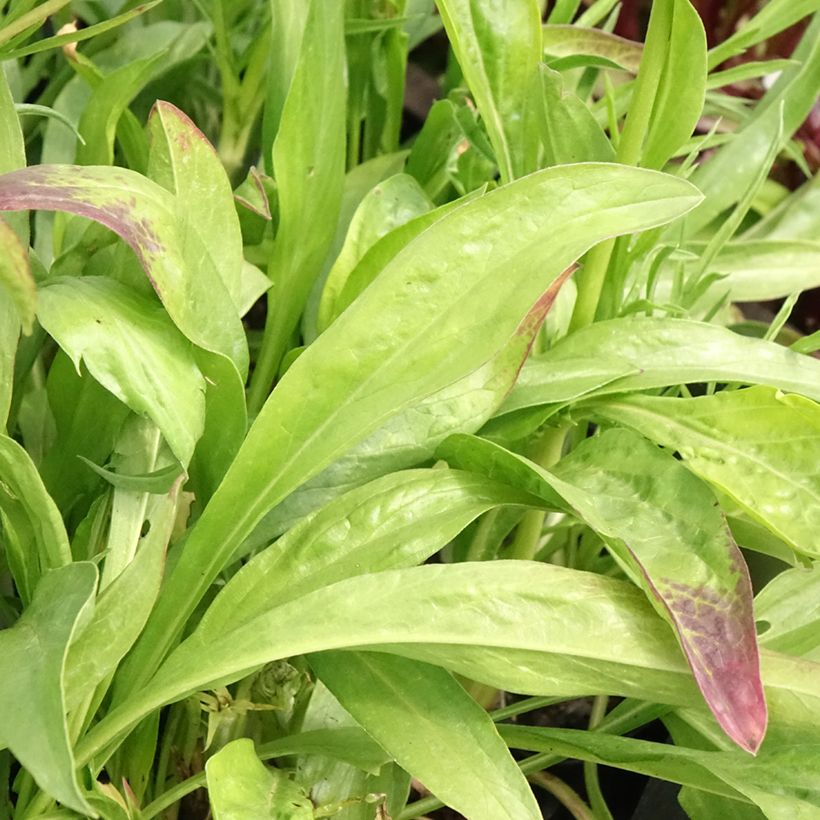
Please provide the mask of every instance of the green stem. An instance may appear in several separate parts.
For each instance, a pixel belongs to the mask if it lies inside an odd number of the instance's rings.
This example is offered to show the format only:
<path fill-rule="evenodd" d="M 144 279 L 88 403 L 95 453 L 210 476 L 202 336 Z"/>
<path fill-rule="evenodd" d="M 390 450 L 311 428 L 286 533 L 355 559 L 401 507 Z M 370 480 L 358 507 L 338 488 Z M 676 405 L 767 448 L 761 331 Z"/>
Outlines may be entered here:
<path fill-rule="evenodd" d="M 652 111 L 665 60 L 665 51 L 657 46 L 666 36 L 671 27 L 672 7 L 670 0 L 657 0 L 652 5 L 647 36 L 647 45 L 643 51 L 631 105 L 623 130 L 618 140 L 617 161 L 627 165 L 639 165 L 645 137 L 649 129 Z M 570 333 L 591 324 L 594 320 L 615 243 L 613 238 L 599 244 L 588 253 L 585 266 L 578 276 L 578 295 L 570 326 Z"/>
<path fill-rule="evenodd" d="M 493 509 L 482 516 L 476 528 L 475 533 L 468 548 L 465 558 L 466 562 L 490 560 L 494 557 L 493 551 L 494 545 L 489 542 L 489 537 L 492 533 L 492 529 L 498 516 L 498 509 Z"/>
<path fill-rule="evenodd" d="M 281 360 L 286 350 L 290 331 L 277 310 L 276 296 L 269 292 L 267 299 L 268 309 L 262 343 L 252 374 L 248 391 L 248 416 L 252 419 L 260 412 L 270 393 Z"/>
<path fill-rule="evenodd" d="M 507 557 L 513 559 L 533 560 L 538 550 L 543 528 L 546 512 L 534 510 L 526 513 L 524 517 L 517 527 L 513 541 L 508 550 Z M 550 428 L 543 434 L 531 459 L 543 467 L 550 467 L 560 460 L 566 435 L 566 427 Z"/>
<path fill-rule="evenodd" d="M 597 763 L 584 762 L 583 766 L 586 791 L 594 814 L 602 820 L 613 820 L 612 815 L 608 808 L 600 786 Z M 589 723 L 590 730 L 594 730 L 599 726 L 605 715 L 608 704 L 608 697 L 604 695 L 594 697 Z"/>
<path fill-rule="evenodd" d="M 572 815 L 577 820 L 593 820 L 594 815 L 591 809 L 569 785 L 559 778 L 545 771 L 544 771 L 531 774 L 528 778 L 531 782 L 539 786 L 552 794 Z"/>

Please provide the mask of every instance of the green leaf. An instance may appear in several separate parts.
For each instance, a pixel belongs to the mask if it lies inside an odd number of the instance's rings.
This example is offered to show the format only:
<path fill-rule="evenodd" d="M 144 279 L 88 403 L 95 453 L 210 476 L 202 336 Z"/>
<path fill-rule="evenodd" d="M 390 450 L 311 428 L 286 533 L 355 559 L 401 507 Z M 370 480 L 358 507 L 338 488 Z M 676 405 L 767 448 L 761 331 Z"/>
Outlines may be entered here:
<path fill-rule="evenodd" d="M 99 595 L 90 620 L 71 644 L 65 667 L 66 708 L 70 712 L 93 694 L 95 687 L 114 671 L 140 633 L 150 613 L 159 591 L 165 564 L 165 555 L 178 508 L 176 492 L 159 500 L 145 515 L 150 529 L 138 544 L 135 557 L 125 568 Z"/>
<path fill-rule="evenodd" d="M 242 283 L 243 254 L 241 233 L 230 182 L 215 150 L 186 114 L 170 103 L 157 100 L 147 121 L 151 142 L 148 176 L 176 196 L 176 220 L 183 243 L 191 235 L 200 237 L 233 303 L 238 316 L 245 312 Z"/>
<path fill-rule="evenodd" d="M 274 820 L 312 820 L 314 815 L 312 803 L 304 792 L 281 770 L 269 768 L 261 763 L 254 750 L 253 742 L 248 739 L 239 739 L 230 743 L 209 759 L 206 765 L 207 783 L 211 807 L 215 820 L 245 820 L 249 817 Z"/>
<path fill-rule="evenodd" d="M 736 302 L 764 301 L 786 297 L 793 293 L 820 286 L 820 242 L 805 240 L 782 240 L 773 239 L 753 240 L 745 238 L 736 242 L 728 243 L 709 266 L 708 272 L 719 274 L 722 278 L 710 287 L 700 304 L 711 306 L 719 295 L 726 293 L 729 301 Z"/>
<path fill-rule="evenodd" d="M 437 0 L 437 5 L 445 26 L 449 40 L 486 127 L 495 151 L 502 183 L 506 183 L 533 170 L 534 154 L 525 113 L 528 107 L 532 84 L 542 56 L 540 11 L 536 0 Z"/>
<path fill-rule="evenodd" d="M 771 137 L 781 117 L 781 102 L 783 129 L 777 148 L 781 150 L 805 119 L 815 102 L 817 93 L 817 73 L 820 66 L 820 15 L 815 15 L 792 56 L 796 64 L 782 72 L 776 82 L 767 92 L 746 122 L 729 142 L 717 150 L 716 154 L 697 168 L 691 180 L 706 194 L 706 200 L 686 221 L 685 228 L 687 236 L 692 236 L 740 200 L 758 174 L 763 161 L 772 149 Z"/>
<path fill-rule="evenodd" d="M 368 652 L 333 652 L 312 655 L 309 660 L 316 673 L 358 723 L 409 773 L 446 804 L 466 817 L 490 820 L 540 818 L 541 814 L 526 780 L 507 749 L 490 717 L 445 670 L 400 657 Z"/>
<path fill-rule="evenodd" d="M 820 659 L 820 593 L 820 572 L 816 563 L 809 567 L 789 569 L 779 574 L 764 587 L 754 600 L 757 619 L 764 627 L 760 639 L 762 644 L 772 649 L 794 655 Z"/>
<path fill-rule="evenodd" d="M 706 36 L 699 14 L 688 0 L 664 0 L 672 9 L 669 27 L 665 32 L 658 31 L 658 40 L 647 39 L 646 51 L 658 47 L 665 56 L 643 146 L 641 165 L 660 169 L 691 136 L 701 116 L 704 102 L 707 69 L 706 64 Z"/>
<path fill-rule="evenodd" d="M 71 562 L 71 553 L 65 527 L 57 507 L 49 495 L 31 458 L 19 444 L 7 436 L 0 436 L 0 517 L 3 523 L 6 558 L 12 571 L 19 595 L 25 604 L 30 601 L 39 580 L 48 569 L 55 569 Z"/>
<path fill-rule="evenodd" d="M 537 499 L 503 484 L 467 473 L 444 469 L 426 469 L 388 474 L 337 498 L 300 522 L 268 548 L 259 553 L 234 575 L 203 616 L 202 625 L 214 634 L 222 634 L 278 605 L 353 575 L 418 565 L 442 548 L 479 515 L 495 506 L 538 504 Z"/>
<path fill-rule="evenodd" d="M 501 732 L 510 745 L 536 752 L 554 752 L 596 763 L 625 769 L 695 787 L 715 794 L 756 803 L 767 817 L 785 820 L 794 817 L 809 818 L 815 816 L 820 808 L 820 780 L 817 763 L 820 758 L 820 746 L 806 744 L 764 751 L 755 758 L 731 752 L 703 751 L 638 740 L 567 729 L 547 729 L 538 727 L 504 726 Z"/>
<path fill-rule="evenodd" d="M 688 183 L 654 172 L 593 163 L 550 169 L 534 174 L 452 211 L 404 248 L 365 292 L 289 369 L 256 420 L 232 466 L 189 537 L 168 586 L 140 643 L 152 662 L 138 651 L 131 656 L 130 687 L 151 670 L 178 633 L 204 592 L 232 554 L 271 508 L 398 414 L 475 372 L 509 344 L 520 327 L 531 333 L 532 327 L 522 319 L 539 299 L 535 315 L 554 298 L 553 283 L 572 261 L 597 241 L 618 232 L 630 233 L 673 218 L 696 204 L 699 198 Z M 544 219 L 549 223 L 550 236 L 544 239 Z"/>
<path fill-rule="evenodd" d="M 91 563 L 75 563 L 46 574 L 38 585 L 32 602 L 15 626 L 0 632 L 0 699 L 15 707 L 5 709 L 0 728 L 0 746 L 7 746 L 45 792 L 66 806 L 86 816 L 94 816 L 94 812 L 84 798 L 79 786 L 65 718 L 63 682 L 64 663 L 70 642 L 92 601 L 97 579 L 96 569 Z"/>
<path fill-rule="evenodd" d="M 298 57 L 293 63 L 292 78 L 283 101 L 272 151 L 272 169 L 278 186 L 279 222 L 268 270 L 276 296 L 270 299 L 265 336 L 249 401 L 252 412 L 257 412 L 264 399 L 304 308 L 314 282 L 320 274 L 334 235 L 342 201 L 345 161 L 345 117 L 346 85 L 344 29 L 344 3 L 329 4 L 311 0 L 306 11 L 284 15 L 286 19 L 305 15 L 302 38 L 288 48 L 299 48 Z M 270 82 L 281 84 L 285 78 L 272 76 Z M 274 115 L 266 110 L 266 120 Z M 287 2 L 285 12 L 294 5 Z M 273 20 L 279 22 L 278 11 Z"/>
<path fill-rule="evenodd" d="M 62 277 L 48 282 L 39 292 L 38 318 L 45 329 L 69 355 L 79 371 L 82 360 L 96 379 L 135 412 L 149 416 L 161 431 L 175 455 L 184 466 L 188 464 L 204 425 L 204 380 L 195 363 L 191 347 L 169 320 L 160 306 L 149 301 L 116 282 L 100 277 Z"/>
<path fill-rule="evenodd" d="M 820 176 L 816 176 L 791 194 L 765 217 L 744 234 L 744 239 L 793 240 L 814 240 L 820 232 Z"/>
<path fill-rule="evenodd" d="M 156 74 L 156 67 L 165 57 L 165 53 L 160 51 L 142 59 L 131 61 L 99 79 L 83 109 L 78 128 L 83 140 L 77 151 L 76 160 L 81 165 L 112 165 L 114 158 L 114 144 L 118 123 L 132 101 Z"/>
<path fill-rule="evenodd" d="M 176 219 L 176 204 L 172 195 L 151 181 L 125 168 L 41 165 L 0 176 L 0 210 L 42 209 L 69 212 L 92 219 L 112 229 L 131 246 L 173 321 L 188 338 L 205 349 L 220 353 L 231 359 L 240 373 L 246 372 L 248 359 L 247 345 L 240 321 L 220 277 L 201 240 L 188 233 L 183 240 Z"/>
<path fill-rule="evenodd" d="M 634 74 L 638 72 L 643 48 L 641 44 L 598 29 L 567 25 L 556 25 L 550 24 L 544 26 L 542 30 L 543 50 L 546 55 L 559 58 L 573 57 L 579 55 L 589 55 L 611 61 L 624 69 Z"/>
<path fill-rule="evenodd" d="M 98 475 L 105 479 L 111 486 L 122 489 L 137 492 L 161 494 L 167 493 L 183 473 L 180 465 L 172 464 L 149 473 L 135 475 L 113 471 L 100 466 L 82 456 L 77 456 Z"/>
<path fill-rule="evenodd" d="M 545 165 L 557 165 L 585 161 L 615 161 L 615 153 L 603 130 L 585 104 L 571 91 L 565 91 L 562 75 L 543 65 L 539 72 L 541 94 L 538 109 Z"/>
<path fill-rule="evenodd" d="M 770 388 L 754 387 L 743 390 L 726 391 L 709 396 L 682 399 L 641 396 L 625 396 L 594 406 L 596 416 L 630 426 L 662 445 L 675 449 L 691 469 L 735 500 L 750 517 L 764 525 L 798 552 L 815 557 L 820 555 L 817 538 L 820 516 L 820 407 L 814 402 L 796 395 L 784 395 Z"/>
<path fill-rule="evenodd" d="M 538 406 L 571 403 L 583 397 L 710 381 L 761 384 L 801 393 L 820 402 L 820 362 L 774 343 L 739 335 L 716 325 L 681 319 L 633 316 L 595 323 L 564 338 L 548 351 L 530 358 L 524 366 L 518 381 L 501 408 L 501 414 Z"/>
<path fill-rule="evenodd" d="M 34 43 L 3 53 L 2 60 L 8 60 L 17 59 L 64 45 L 84 41 L 109 31 L 126 23 L 158 5 L 163 0 L 153 0 L 141 4 L 120 14 L 96 24 L 88 26 L 77 31 L 46 37 Z"/>
<path fill-rule="evenodd" d="M 0 174 L 26 167 L 25 144 L 19 119 L 16 113 L 15 106 L 4 71 L 0 69 Z M 27 214 L 12 214 L 5 218 L 16 234 L 23 248 L 27 249 L 29 238 L 29 222 Z"/>
<path fill-rule="evenodd" d="M 630 431 L 613 430 L 583 443 L 550 472 L 489 442 L 458 436 L 445 443 L 438 453 L 454 465 L 484 473 L 543 498 L 549 505 L 568 508 L 596 531 L 642 587 L 658 612 L 673 626 L 706 702 L 727 734 L 742 747 L 753 753 L 759 746 L 766 728 L 766 708 L 761 684 L 753 614 L 751 585 L 745 563 L 708 488 L 673 458 Z"/>
<path fill-rule="evenodd" d="M 340 312 L 337 306 L 338 298 L 353 271 L 365 255 L 382 237 L 413 219 L 432 210 L 432 204 L 415 179 L 405 174 L 397 174 L 378 184 L 363 198 L 354 215 L 343 246 L 325 281 L 317 319 L 318 331 L 322 332 Z"/>

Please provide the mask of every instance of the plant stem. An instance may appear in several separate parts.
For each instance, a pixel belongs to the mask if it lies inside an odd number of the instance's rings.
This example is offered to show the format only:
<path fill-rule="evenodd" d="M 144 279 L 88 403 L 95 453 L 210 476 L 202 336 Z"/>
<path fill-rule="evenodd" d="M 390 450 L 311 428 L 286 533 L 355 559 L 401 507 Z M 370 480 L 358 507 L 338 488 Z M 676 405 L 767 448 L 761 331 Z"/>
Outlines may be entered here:
<path fill-rule="evenodd" d="M 529 775 L 529 780 L 552 794 L 572 815 L 577 820 L 594 820 L 595 816 L 590 808 L 574 790 L 562 780 L 545 771 Z"/>
<path fill-rule="evenodd" d="M 657 46 L 671 27 L 672 7 L 670 0 L 657 0 L 652 5 L 647 36 L 647 45 L 644 49 L 637 77 L 631 106 L 618 141 L 617 162 L 628 165 L 639 165 L 644 139 L 649 129 L 652 111 L 665 60 L 665 51 Z M 591 324 L 594 320 L 615 243 L 615 239 L 609 239 L 596 246 L 587 254 L 586 263 L 578 278 L 578 295 L 570 326 L 570 333 Z"/>
<path fill-rule="evenodd" d="M 613 820 L 612 815 L 608 808 L 601 789 L 598 774 L 598 765 L 590 762 L 584 762 L 583 766 L 586 791 L 594 814 L 603 820 Z M 590 730 L 596 729 L 605 716 L 609 698 L 604 695 L 594 697 L 589 723 Z"/>
<path fill-rule="evenodd" d="M 562 696 L 556 697 L 534 696 L 520 701 L 505 707 L 492 711 L 490 714 L 492 721 L 497 722 L 548 706 L 563 702 L 568 699 Z"/>
<path fill-rule="evenodd" d="M 507 558 L 516 559 L 533 560 L 538 550 L 546 513 L 538 510 L 528 511 L 517 527 L 513 541 L 507 553 Z M 552 466 L 560 460 L 566 435 L 566 427 L 559 428 L 549 428 L 543 435 L 537 446 L 532 460 L 544 467 Z"/>

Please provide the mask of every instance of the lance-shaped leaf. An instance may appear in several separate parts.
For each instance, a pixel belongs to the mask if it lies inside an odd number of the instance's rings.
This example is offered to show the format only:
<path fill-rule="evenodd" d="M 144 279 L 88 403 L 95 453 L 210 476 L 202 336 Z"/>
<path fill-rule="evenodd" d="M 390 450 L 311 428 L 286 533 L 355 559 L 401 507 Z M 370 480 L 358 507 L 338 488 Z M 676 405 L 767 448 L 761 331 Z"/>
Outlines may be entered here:
<path fill-rule="evenodd" d="M 97 577 L 96 569 L 92 563 L 75 563 L 46 574 L 38 586 L 32 603 L 13 627 L 0 632 L 0 696 L 5 704 L 14 705 L 5 709 L 0 724 L 0 747 L 9 747 L 14 755 L 46 793 L 66 806 L 86 816 L 96 816 L 82 795 L 77 779 L 74 759 L 66 725 L 63 680 L 65 658 L 77 625 L 93 598 Z"/>
<path fill-rule="evenodd" d="M 49 569 L 55 569 L 71 562 L 71 554 L 67 534 L 60 513 L 45 487 L 36 467 L 27 452 L 14 440 L 4 435 L 0 437 L 0 517 L 3 523 L 5 554 L 19 593 L 25 604 L 29 602 L 41 576 Z"/>
<path fill-rule="evenodd" d="M 532 170 L 531 164 L 534 157 L 534 144 L 527 128 L 525 114 L 537 68 L 541 61 L 541 24 L 538 3 L 533 0 L 504 0 L 500 3 L 487 0 L 436 0 L 451 44 L 486 127 L 495 151 L 502 181 L 507 182 Z"/>
<path fill-rule="evenodd" d="M 71 358 L 79 372 L 82 361 L 95 379 L 135 412 L 150 417 L 160 430 L 175 455 L 184 466 L 188 464 L 204 426 L 205 402 L 205 382 L 194 360 L 192 347 L 174 326 L 160 306 L 107 277 L 62 277 L 49 282 L 40 289 L 38 315 L 41 324 Z"/>
<path fill-rule="evenodd" d="M 642 390 L 680 384 L 712 381 L 763 384 L 803 394 L 820 401 L 820 362 L 774 343 L 739 335 L 716 325 L 682 319 L 635 316 L 595 323 L 564 338 L 548 351 L 531 357 L 524 366 L 518 380 L 500 410 L 501 414 L 536 406 L 569 403 L 586 396 Z"/>
<path fill-rule="evenodd" d="M 252 817 L 261 820 L 311 820 L 314 816 L 312 803 L 302 789 L 281 770 L 266 767 L 257 757 L 252 740 L 243 738 L 231 742 L 209 759 L 206 765 L 207 784 L 211 806 L 215 820 L 241 820 Z"/>
<path fill-rule="evenodd" d="M 505 347 L 488 362 L 466 377 L 409 406 L 302 487 L 268 514 L 256 529 L 248 546 L 269 541 L 293 523 L 347 489 L 351 489 L 372 478 L 422 463 L 432 457 L 437 446 L 453 432 L 475 432 L 490 418 L 514 382 L 537 334 L 563 283 L 572 272 L 567 268 L 525 317 Z"/>
<path fill-rule="evenodd" d="M 330 652 L 312 655 L 309 662 L 320 678 L 357 722 L 409 773 L 446 804 L 464 816 L 478 820 L 522 820 L 541 817 L 541 812 L 523 775 L 513 759 L 487 712 L 442 668 L 395 656 L 366 652 Z"/>
<path fill-rule="evenodd" d="M 222 634 L 278 605 L 345 578 L 364 573 L 418 565 L 443 547 L 480 514 L 499 505 L 538 505 L 538 498 L 478 475 L 448 469 L 424 469 L 388 474 L 337 498 L 300 522 L 268 548 L 259 553 L 234 575 L 204 615 L 201 624 L 213 634 Z"/>
<path fill-rule="evenodd" d="M 766 708 L 760 676 L 752 603 L 752 590 L 746 566 L 708 487 L 672 457 L 628 430 L 612 430 L 581 445 L 550 472 L 489 442 L 456 436 L 440 449 L 440 454 L 458 466 L 484 472 L 542 497 L 554 506 L 556 493 L 570 510 L 600 534 L 617 558 L 627 564 L 660 614 L 673 626 L 705 700 L 728 735 L 746 750 L 757 751 L 766 729 Z"/>
<path fill-rule="evenodd" d="M 202 240 L 194 232 L 181 233 L 177 222 L 175 197 L 158 185 L 128 169 L 96 166 L 42 166 L 31 167 L 0 176 L 0 211 L 36 209 L 62 211 L 89 218 L 110 228 L 132 247 L 153 286 L 175 324 L 196 345 L 231 358 L 240 373 L 247 372 L 248 354 L 244 333 L 230 297 Z"/>
<path fill-rule="evenodd" d="M 594 412 L 602 418 L 628 425 L 661 444 L 676 450 L 690 468 L 734 499 L 746 512 L 798 551 L 813 557 L 820 555 L 817 534 L 820 529 L 820 405 L 796 395 L 783 394 L 766 387 L 754 387 L 743 390 L 726 391 L 709 396 L 682 399 L 642 396 L 624 396 L 595 406 Z"/>
<path fill-rule="evenodd" d="M 589 246 L 617 232 L 630 233 L 671 219 L 696 205 L 700 196 L 687 182 L 654 172 L 594 163 L 546 169 L 451 211 L 397 254 L 370 287 L 291 366 L 256 420 L 231 467 L 189 537 L 163 596 L 122 678 L 128 688 L 136 687 L 152 672 L 213 580 L 240 544 L 270 509 L 397 415 L 472 374 L 504 349 L 540 297 L 549 305 L 557 277 Z"/>
<path fill-rule="evenodd" d="M 534 752 L 548 752 L 633 771 L 686 785 L 736 800 L 754 803 L 762 809 L 766 817 L 781 820 L 797 817 L 815 817 L 820 809 L 820 744 L 800 744 L 761 752 L 757 759 L 739 755 L 735 752 L 707 751 L 577 730 L 514 726 L 500 728 L 503 736 L 511 746 Z"/>
<path fill-rule="evenodd" d="M 295 3 L 272 2 L 275 37 L 287 40 L 274 60 L 287 62 L 287 70 L 270 71 L 265 125 L 278 124 L 271 154 L 264 157 L 277 181 L 279 222 L 268 270 L 276 295 L 269 305 L 263 365 L 269 368 L 261 394 L 251 391 L 251 406 L 261 404 L 304 308 L 312 286 L 321 271 L 333 239 L 342 204 L 345 162 L 345 117 L 346 83 L 344 27 L 344 4 L 319 2 Z M 300 18 L 302 23 L 300 36 L 290 28 L 299 28 Z"/>

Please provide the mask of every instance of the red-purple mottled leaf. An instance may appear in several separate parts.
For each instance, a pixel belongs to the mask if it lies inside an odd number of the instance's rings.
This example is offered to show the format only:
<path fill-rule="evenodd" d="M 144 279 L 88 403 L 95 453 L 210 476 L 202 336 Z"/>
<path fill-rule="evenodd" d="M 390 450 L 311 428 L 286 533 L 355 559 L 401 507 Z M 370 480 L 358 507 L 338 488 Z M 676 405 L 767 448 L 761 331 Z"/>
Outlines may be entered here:
<path fill-rule="evenodd" d="M 170 193 L 141 175 L 124 168 L 92 166 L 42 165 L 16 171 L 0 176 L 0 211 L 37 209 L 67 212 L 91 219 L 111 229 L 131 246 L 173 321 L 192 342 L 206 349 L 229 357 L 242 375 L 247 372 L 248 360 L 247 344 L 240 320 L 212 259 L 196 231 L 182 230 L 177 217 L 175 198 Z"/>
<path fill-rule="evenodd" d="M 656 609 L 673 627 L 703 696 L 724 731 L 742 748 L 755 753 L 765 735 L 767 712 L 761 681 L 749 576 L 745 563 L 709 488 L 671 456 L 630 431 L 617 428 L 585 442 L 550 472 L 491 443 L 459 436 L 447 442 L 438 452 L 454 466 L 476 470 L 563 505 L 597 532 L 630 576 L 643 587 Z"/>

